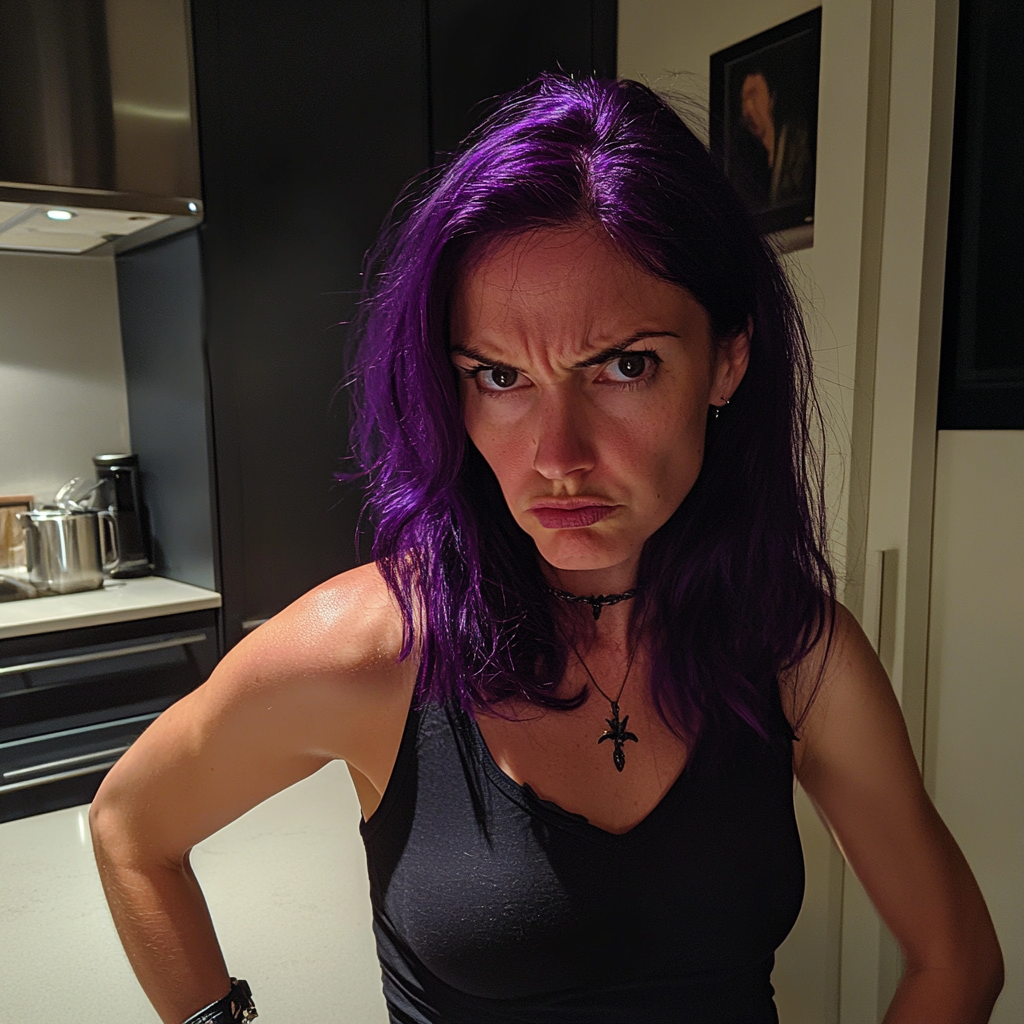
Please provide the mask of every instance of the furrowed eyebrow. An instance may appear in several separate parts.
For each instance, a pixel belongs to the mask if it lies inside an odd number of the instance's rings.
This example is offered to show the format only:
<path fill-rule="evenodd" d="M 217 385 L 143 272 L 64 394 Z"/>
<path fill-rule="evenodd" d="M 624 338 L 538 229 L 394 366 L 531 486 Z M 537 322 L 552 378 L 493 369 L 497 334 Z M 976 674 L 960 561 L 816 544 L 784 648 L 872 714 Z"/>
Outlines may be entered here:
<path fill-rule="evenodd" d="M 680 337 L 675 332 L 667 331 L 640 331 L 621 342 L 613 346 L 606 348 L 592 356 L 573 365 L 572 369 L 580 369 L 603 364 L 626 351 L 632 344 L 645 339 L 659 337 Z"/>
<path fill-rule="evenodd" d="M 474 359 L 487 366 L 492 366 L 515 370 L 518 372 L 524 372 L 517 367 L 501 361 L 497 361 L 487 356 L 479 350 L 469 346 L 452 346 L 449 350 L 449 355 L 462 355 Z"/>
<path fill-rule="evenodd" d="M 680 338 L 677 333 L 670 331 L 639 331 L 615 345 L 606 348 L 586 359 L 572 365 L 571 369 L 581 369 L 603 364 L 628 350 L 631 345 L 648 338 L 665 337 Z M 489 366 L 497 366 L 522 372 L 526 372 L 519 368 L 501 361 L 496 361 L 472 346 L 452 346 L 449 350 L 449 355 L 462 355 Z"/>

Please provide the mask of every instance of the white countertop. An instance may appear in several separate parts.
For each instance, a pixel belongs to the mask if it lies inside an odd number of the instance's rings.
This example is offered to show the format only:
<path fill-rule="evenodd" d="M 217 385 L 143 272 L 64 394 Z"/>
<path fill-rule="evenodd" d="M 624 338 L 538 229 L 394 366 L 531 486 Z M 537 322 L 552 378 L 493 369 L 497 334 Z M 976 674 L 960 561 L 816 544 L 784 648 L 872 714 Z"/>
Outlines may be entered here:
<path fill-rule="evenodd" d="M 202 888 L 230 967 L 251 982 L 260 1015 L 255 1024 L 329 1021 L 333 1024 L 388 1024 L 373 933 L 365 850 L 358 831 L 360 808 L 349 773 L 341 761 L 333 761 L 317 772 L 264 801 L 191 849 L 190 862 Z M 0 1020 L 5 1024 L 40 1024 L 57 1021 L 159 1023 L 124 954 L 105 899 L 93 851 L 86 805 L 0 824 L 0 964 Z M 324 989 L 345 995 L 330 1000 Z"/>
<path fill-rule="evenodd" d="M 0 603 L 0 639 L 156 617 L 219 607 L 222 603 L 220 593 L 161 577 L 154 576 L 134 579 L 107 580 L 103 589 Z"/>

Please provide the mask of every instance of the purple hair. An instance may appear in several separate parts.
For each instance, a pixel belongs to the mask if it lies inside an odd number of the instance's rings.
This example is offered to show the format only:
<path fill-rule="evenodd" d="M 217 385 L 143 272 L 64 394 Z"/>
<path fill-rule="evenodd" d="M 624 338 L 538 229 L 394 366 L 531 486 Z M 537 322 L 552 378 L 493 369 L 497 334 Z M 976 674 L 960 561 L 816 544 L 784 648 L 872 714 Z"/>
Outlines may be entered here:
<path fill-rule="evenodd" d="M 746 375 L 719 420 L 709 420 L 703 469 L 687 498 L 643 548 L 632 624 L 642 622 L 651 646 L 653 695 L 662 717 L 681 735 L 692 738 L 708 723 L 747 724 L 766 736 L 779 733 L 775 680 L 830 630 L 834 577 L 826 559 L 821 466 L 811 442 L 821 423 L 812 383 L 810 354 L 797 306 L 781 268 L 718 165 L 671 107 L 643 84 L 545 75 L 511 96 L 395 218 L 368 262 L 355 370 L 353 448 L 368 486 L 367 514 L 374 530 L 373 555 L 405 618 L 404 658 L 416 647 L 422 653 L 416 699 L 454 702 L 467 710 L 490 707 L 514 695 L 554 709 L 576 706 L 586 697 L 556 698 L 554 689 L 566 670 L 568 642 L 542 576 L 535 544 L 515 522 L 491 470 L 465 433 L 455 372 L 447 352 L 447 317 L 452 285 L 471 243 L 543 227 L 593 221 L 643 270 L 689 290 L 707 312 L 715 339 L 728 339 L 753 324 L 750 361 Z"/>

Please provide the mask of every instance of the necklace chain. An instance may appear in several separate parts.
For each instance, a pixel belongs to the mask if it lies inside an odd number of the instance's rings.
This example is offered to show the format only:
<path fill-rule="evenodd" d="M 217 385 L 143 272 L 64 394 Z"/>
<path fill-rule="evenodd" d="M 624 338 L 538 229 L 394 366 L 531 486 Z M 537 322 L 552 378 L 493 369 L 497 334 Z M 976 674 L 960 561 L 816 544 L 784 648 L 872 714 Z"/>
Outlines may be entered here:
<path fill-rule="evenodd" d="M 639 644 L 637 641 L 630 654 L 625 674 L 617 695 L 614 701 L 605 693 L 577 649 L 574 643 L 570 643 L 574 652 L 586 672 L 591 682 L 604 699 L 608 701 L 611 707 L 612 717 L 606 720 L 608 727 L 598 739 L 598 745 L 607 740 L 612 742 L 614 768 L 620 773 L 624 770 L 625 762 L 624 746 L 627 741 L 638 742 L 638 737 L 628 730 L 629 714 L 620 720 L 619 713 L 619 701 L 626 685 Z"/>
<path fill-rule="evenodd" d="M 594 686 L 604 699 L 608 701 L 612 706 L 617 706 L 629 677 L 637 649 L 638 645 L 634 645 L 633 649 L 630 654 L 627 664 L 626 672 L 621 683 L 617 696 L 613 699 L 609 697 L 598 683 L 574 643 L 571 646 L 577 658 L 587 674 Z"/>

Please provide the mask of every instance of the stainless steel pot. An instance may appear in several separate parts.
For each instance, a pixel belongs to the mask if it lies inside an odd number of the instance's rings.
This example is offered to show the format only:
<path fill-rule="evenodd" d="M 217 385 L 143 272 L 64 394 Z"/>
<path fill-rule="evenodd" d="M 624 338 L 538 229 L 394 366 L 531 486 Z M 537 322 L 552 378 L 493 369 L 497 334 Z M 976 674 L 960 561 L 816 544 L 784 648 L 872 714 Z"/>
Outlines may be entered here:
<path fill-rule="evenodd" d="M 116 522 L 111 512 L 105 510 L 39 509 L 18 515 L 25 529 L 27 566 L 29 579 L 39 590 L 54 594 L 64 594 L 101 588 L 106 575 L 117 568 L 119 558 Z"/>

